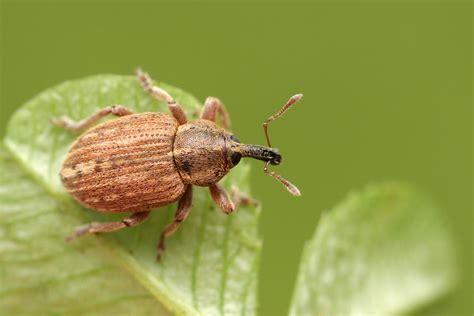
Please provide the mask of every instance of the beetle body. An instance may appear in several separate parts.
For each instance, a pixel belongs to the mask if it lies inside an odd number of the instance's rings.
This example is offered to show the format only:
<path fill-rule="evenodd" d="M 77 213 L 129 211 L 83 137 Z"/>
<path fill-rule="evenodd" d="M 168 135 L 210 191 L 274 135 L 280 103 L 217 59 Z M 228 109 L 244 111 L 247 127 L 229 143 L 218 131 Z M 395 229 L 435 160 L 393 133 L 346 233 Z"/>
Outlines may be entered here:
<path fill-rule="evenodd" d="M 226 144 L 231 143 L 230 135 L 214 123 L 207 120 L 195 120 L 180 126 L 175 118 L 167 114 L 150 112 L 129 115 L 105 122 L 89 130 L 74 143 L 65 160 L 60 175 L 64 186 L 74 198 L 87 207 L 106 212 L 129 212 L 149 210 L 174 202 L 183 195 L 186 185 L 191 184 L 205 186 L 218 182 L 233 166 L 227 156 Z"/>
<path fill-rule="evenodd" d="M 234 203 L 227 194 L 217 183 L 240 161 L 241 157 L 252 157 L 266 162 L 264 171 L 284 184 L 291 193 L 299 195 L 298 189 L 280 176 L 267 170 L 268 164 L 278 165 L 281 161 L 281 156 L 278 151 L 270 147 L 265 125 L 264 125 L 269 147 L 254 145 L 242 144 L 228 132 L 229 122 L 227 113 L 223 105 L 218 99 L 210 97 L 206 100 L 200 119 L 188 121 L 179 104 L 164 90 L 153 85 L 147 74 L 138 70 L 137 75 L 145 90 L 152 96 L 167 103 L 172 115 L 150 112 L 135 114 L 125 107 L 118 105 L 107 107 L 79 122 L 75 122 L 68 118 L 53 119 L 53 123 L 70 130 L 81 130 L 90 128 L 75 141 L 67 155 L 60 173 L 61 179 L 67 191 L 84 206 L 103 212 L 132 212 L 130 216 L 119 222 L 103 223 L 92 223 L 77 229 L 73 238 L 89 233 L 109 232 L 137 225 L 144 221 L 152 209 L 178 201 L 178 208 L 173 222 L 167 226 L 161 235 L 158 250 L 158 259 L 165 246 L 165 238 L 173 233 L 187 216 L 191 207 L 193 185 L 209 187 L 212 198 L 217 206 L 229 215 L 234 209 Z M 280 116 L 294 103 L 300 99 L 301 94 L 291 98 L 280 112 L 267 120 L 264 124 Z M 97 121 L 110 113 L 120 117 L 89 128 Z M 222 128 L 215 123 L 217 113 L 223 118 Z M 236 203 L 248 203 L 253 199 L 241 197 Z"/>

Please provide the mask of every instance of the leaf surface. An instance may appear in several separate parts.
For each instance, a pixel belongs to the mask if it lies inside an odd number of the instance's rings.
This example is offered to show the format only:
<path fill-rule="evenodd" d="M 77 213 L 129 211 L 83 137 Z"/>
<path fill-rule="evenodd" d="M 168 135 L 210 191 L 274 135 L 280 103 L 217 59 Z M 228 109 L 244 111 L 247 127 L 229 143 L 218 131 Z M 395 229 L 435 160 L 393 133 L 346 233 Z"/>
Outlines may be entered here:
<path fill-rule="evenodd" d="M 313 237 L 305 246 L 290 310 L 290 315 L 398 315 L 413 311 L 420 306 L 434 301 L 453 288 L 456 278 L 455 260 L 452 241 L 439 215 L 439 211 L 430 200 L 410 186 L 394 183 L 387 183 L 377 186 L 370 186 L 361 192 L 351 194 L 346 200 L 324 215 Z"/>
<path fill-rule="evenodd" d="M 8 126 L 5 142 L 7 148 L 2 155 L 3 159 L 0 165 L 2 177 L 0 200 L 0 284 L 4 299 L 0 299 L 0 311 L 20 314 L 29 312 L 22 300 L 43 301 L 42 311 L 52 313 L 67 308 L 80 314 L 96 314 L 95 310 L 86 306 L 99 306 L 112 314 L 118 302 L 137 314 L 159 314 L 165 309 L 173 313 L 191 315 L 254 315 L 256 307 L 256 287 L 258 261 L 261 245 L 257 230 L 259 209 L 241 206 L 233 215 L 226 216 L 215 207 L 206 188 L 195 188 L 192 212 L 176 233 L 168 239 L 166 252 L 160 264 L 155 261 L 156 246 L 161 230 L 172 220 L 176 206 L 172 205 L 153 211 L 149 220 L 136 227 L 98 236 L 87 236 L 70 243 L 64 243 L 64 237 L 71 233 L 75 226 L 93 221 L 104 221 L 120 220 L 125 214 L 103 214 L 83 208 L 65 192 L 58 175 L 63 159 L 71 144 L 78 135 L 49 124 L 49 118 L 65 115 L 79 120 L 108 105 L 122 104 L 138 112 L 157 111 L 168 113 L 167 105 L 148 97 L 133 76 L 100 75 L 63 83 L 36 96 L 15 113 Z M 179 89 L 160 83 L 166 89 L 182 104 L 189 118 L 196 118 L 202 106 L 195 98 Z M 223 186 L 228 189 L 236 184 L 243 193 L 249 194 L 248 176 L 249 166 L 242 163 L 223 180 Z M 122 304 L 122 295 L 127 301 Z M 26 287 L 24 292 L 19 285 Z"/>

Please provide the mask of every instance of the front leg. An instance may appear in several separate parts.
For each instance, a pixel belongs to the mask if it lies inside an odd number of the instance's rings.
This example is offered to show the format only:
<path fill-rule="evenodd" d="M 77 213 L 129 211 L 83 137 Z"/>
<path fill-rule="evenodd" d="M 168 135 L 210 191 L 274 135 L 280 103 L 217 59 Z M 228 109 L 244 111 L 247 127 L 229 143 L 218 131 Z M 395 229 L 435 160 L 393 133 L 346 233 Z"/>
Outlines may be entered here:
<path fill-rule="evenodd" d="M 252 197 L 248 195 L 242 193 L 237 186 L 233 185 L 232 184 L 231 189 L 230 196 L 236 208 L 237 208 L 242 205 L 243 206 L 249 206 L 256 207 L 260 205 L 260 202 Z"/>
<path fill-rule="evenodd" d="M 224 189 L 217 184 L 213 184 L 209 186 L 210 192 L 213 199 L 216 204 L 224 213 L 229 214 L 233 212 L 235 208 L 235 206 L 229 196 Z"/>
<path fill-rule="evenodd" d="M 140 69 L 136 69 L 136 75 L 146 92 L 147 92 L 153 97 L 160 101 L 166 102 L 172 114 L 181 126 L 188 121 L 185 114 L 181 107 L 166 90 L 156 86 L 154 86 L 152 80 L 148 74 Z"/>
<path fill-rule="evenodd" d="M 209 186 L 210 192 L 213 199 L 216 204 L 225 214 L 229 214 L 233 212 L 236 208 L 242 205 L 245 206 L 249 205 L 255 207 L 259 206 L 259 201 L 256 200 L 249 196 L 242 194 L 238 188 L 234 184 L 231 188 L 231 192 L 230 197 L 223 188 L 216 184 L 214 184 Z"/>
<path fill-rule="evenodd" d="M 208 97 L 205 102 L 201 115 L 201 118 L 214 122 L 216 122 L 216 114 L 218 113 L 221 117 L 222 123 L 222 127 L 226 130 L 230 128 L 230 119 L 225 107 L 222 102 L 218 99 L 214 97 Z"/>
<path fill-rule="evenodd" d="M 159 261 L 162 253 L 165 249 L 165 239 L 171 235 L 177 230 L 181 223 L 185 220 L 189 213 L 191 209 L 192 199 L 192 185 L 188 185 L 188 186 L 184 194 L 180 199 L 178 203 L 178 207 L 175 216 L 174 221 L 170 224 L 166 226 L 162 233 L 161 233 L 157 251 L 157 260 Z"/>

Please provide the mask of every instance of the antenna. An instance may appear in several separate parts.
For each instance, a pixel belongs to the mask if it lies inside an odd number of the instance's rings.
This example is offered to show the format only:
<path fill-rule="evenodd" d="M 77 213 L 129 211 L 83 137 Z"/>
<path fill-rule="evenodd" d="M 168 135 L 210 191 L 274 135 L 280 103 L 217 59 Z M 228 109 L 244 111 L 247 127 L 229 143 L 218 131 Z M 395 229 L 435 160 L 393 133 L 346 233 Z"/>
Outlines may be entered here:
<path fill-rule="evenodd" d="M 268 168 L 270 161 L 267 161 L 265 165 L 263 171 L 268 175 L 273 177 L 285 186 L 290 193 L 295 196 L 300 196 L 301 194 L 298 188 L 293 184 L 278 174 L 272 171 L 269 171 Z"/>
<path fill-rule="evenodd" d="M 300 100 L 303 96 L 303 94 L 298 94 L 293 96 L 287 101 L 287 102 L 276 114 L 271 116 L 264 121 L 263 126 L 268 146 L 268 147 L 272 147 L 269 139 L 268 132 L 268 123 L 273 121 L 280 117 L 286 112 L 287 112 L 289 108 Z"/>
<path fill-rule="evenodd" d="M 303 96 L 303 94 L 298 94 L 291 97 L 287 102 L 276 114 L 271 116 L 264 121 L 263 126 L 268 146 L 268 147 L 272 148 L 270 141 L 268 133 L 268 123 L 273 121 L 280 117 L 289 110 L 289 108 L 299 101 Z M 301 194 L 298 188 L 293 184 L 278 174 L 272 171 L 268 171 L 268 167 L 272 160 L 268 160 L 265 164 L 263 171 L 268 175 L 274 178 L 284 185 L 291 194 L 295 196 L 300 196 Z"/>

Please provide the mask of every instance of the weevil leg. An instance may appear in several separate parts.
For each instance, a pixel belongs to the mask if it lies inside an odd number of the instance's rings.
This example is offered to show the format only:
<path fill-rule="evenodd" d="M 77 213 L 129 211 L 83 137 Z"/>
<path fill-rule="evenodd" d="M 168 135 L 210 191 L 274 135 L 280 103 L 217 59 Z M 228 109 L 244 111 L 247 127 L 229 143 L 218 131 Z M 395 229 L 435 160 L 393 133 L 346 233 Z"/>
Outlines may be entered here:
<path fill-rule="evenodd" d="M 133 111 L 123 106 L 119 105 L 112 105 L 98 111 L 92 115 L 80 121 L 76 122 L 69 118 L 65 116 L 58 118 L 51 118 L 50 122 L 60 127 L 70 130 L 75 131 L 79 131 L 90 127 L 96 122 L 102 118 L 107 115 L 112 114 L 116 116 L 123 116 L 133 114 Z"/>
<path fill-rule="evenodd" d="M 185 124 L 187 120 L 186 116 L 182 108 L 167 91 L 159 87 L 153 85 L 153 81 L 148 74 L 140 69 L 136 69 L 136 75 L 141 84 L 145 90 L 149 94 L 156 99 L 167 103 L 170 111 L 180 125 Z"/>
<path fill-rule="evenodd" d="M 230 129 L 230 120 L 229 115 L 223 103 L 217 98 L 210 96 L 206 100 L 201 114 L 201 118 L 214 122 L 216 122 L 216 114 L 219 114 L 221 117 L 222 127 L 226 129 Z"/>
<path fill-rule="evenodd" d="M 134 213 L 128 217 L 119 222 L 114 222 L 102 223 L 94 222 L 77 228 L 74 233 L 66 238 L 67 242 L 77 238 L 87 234 L 99 233 L 110 232 L 116 231 L 128 227 L 132 227 L 140 224 L 146 220 L 149 215 L 150 211 L 143 212 L 138 212 Z"/>
<path fill-rule="evenodd" d="M 157 259 L 159 262 L 161 255 L 165 249 L 165 239 L 171 235 L 177 230 L 181 223 L 185 220 L 189 213 L 191 209 L 192 199 L 192 185 L 188 185 L 188 186 L 183 196 L 179 199 L 177 210 L 175 214 L 174 220 L 171 224 L 167 225 L 161 234 L 157 249 Z"/>
<path fill-rule="evenodd" d="M 249 205 L 255 207 L 257 207 L 260 203 L 259 201 L 249 196 L 244 194 L 239 190 L 237 186 L 233 185 L 232 185 L 230 193 L 231 200 L 232 200 L 235 206 L 235 208 L 237 208 L 242 205 L 245 206 Z"/>
<path fill-rule="evenodd" d="M 216 204 L 224 213 L 229 214 L 233 212 L 235 208 L 235 206 L 229 196 L 224 189 L 217 184 L 213 184 L 209 186 L 210 192 L 213 199 Z"/>

